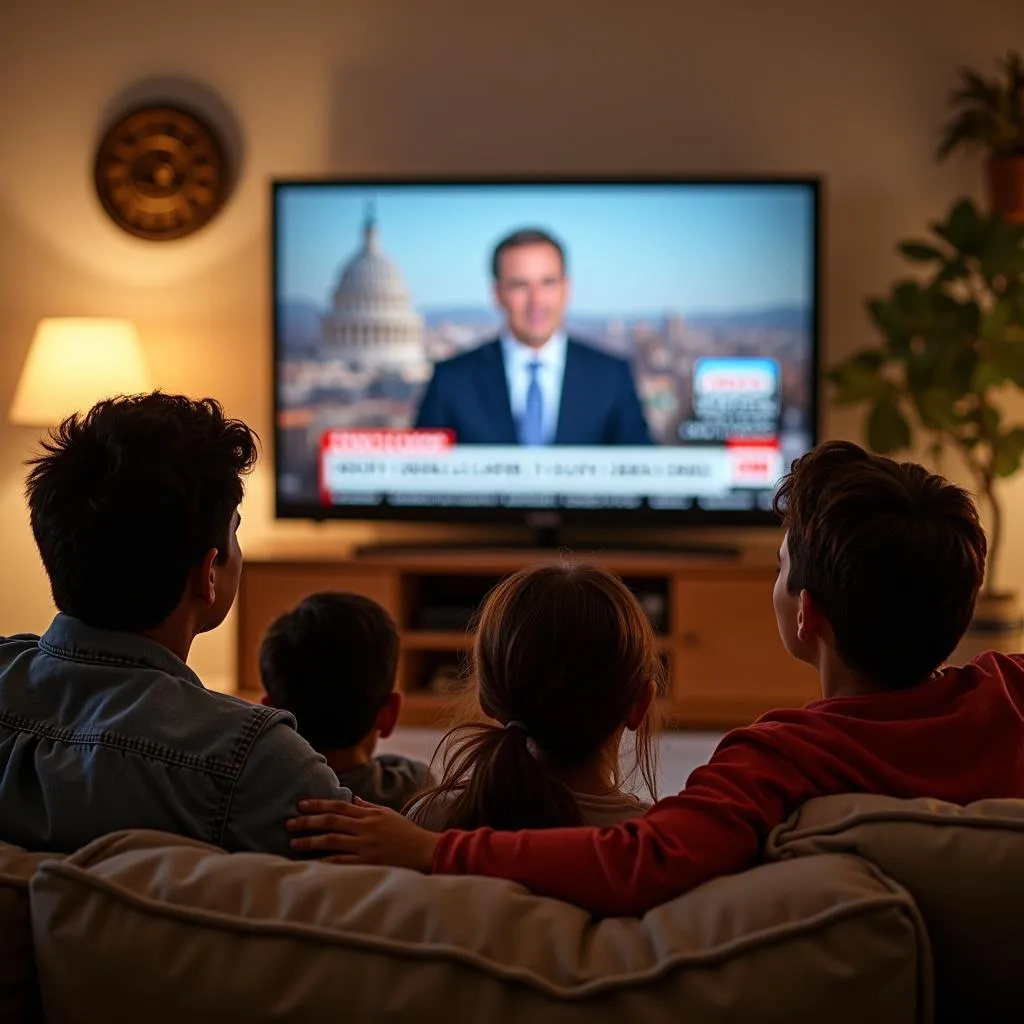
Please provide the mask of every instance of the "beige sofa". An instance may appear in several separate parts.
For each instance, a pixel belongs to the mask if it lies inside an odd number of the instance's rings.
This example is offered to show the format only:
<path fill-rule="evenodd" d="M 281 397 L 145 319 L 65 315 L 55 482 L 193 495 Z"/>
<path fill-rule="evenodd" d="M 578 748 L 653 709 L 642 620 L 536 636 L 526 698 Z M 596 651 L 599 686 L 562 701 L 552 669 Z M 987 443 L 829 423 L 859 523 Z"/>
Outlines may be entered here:
<path fill-rule="evenodd" d="M 638 919 L 593 920 L 580 911 L 499 880 L 421 876 L 403 871 L 292 862 L 264 855 L 227 854 L 210 846 L 154 832 L 117 832 L 63 858 L 0 847 L 0 1021 L 70 1024 L 167 1022 L 488 1021 L 560 1022 L 826 1021 L 830 1024 L 1024 1020 L 1024 801 L 992 801 L 962 809 L 934 802 L 850 796 L 813 801 L 771 837 L 764 866 L 708 884 Z"/>

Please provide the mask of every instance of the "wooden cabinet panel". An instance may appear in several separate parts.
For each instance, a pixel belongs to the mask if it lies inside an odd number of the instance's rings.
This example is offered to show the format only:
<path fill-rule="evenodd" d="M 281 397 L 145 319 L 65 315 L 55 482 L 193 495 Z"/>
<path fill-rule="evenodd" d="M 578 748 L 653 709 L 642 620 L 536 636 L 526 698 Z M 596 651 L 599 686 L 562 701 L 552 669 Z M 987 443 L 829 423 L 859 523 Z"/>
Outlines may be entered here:
<path fill-rule="evenodd" d="M 674 594 L 673 624 L 675 644 L 672 699 L 683 716 L 691 709 L 710 722 L 718 717 L 738 725 L 776 706 L 799 706 L 819 696 L 817 675 L 812 668 L 788 655 L 779 637 L 771 599 L 775 576 L 774 570 L 763 570 L 723 579 L 676 579 Z"/>
<path fill-rule="evenodd" d="M 659 646 L 670 670 L 666 698 L 661 704 L 669 724 L 677 727 L 719 729 L 747 724 L 771 708 L 801 705 L 819 696 L 816 672 L 786 654 L 777 631 L 770 597 L 776 573 L 773 565 L 740 560 L 724 562 L 681 556 L 623 552 L 601 554 L 586 558 L 646 584 L 656 583 L 667 599 L 668 635 L 659 637 Z M 358 557 L 296 555 L 247 561 L 239 593 L 238 640 L 239 689 L 252 696 L 259 690 L 258 647 L 269 622 L 312 592 L 334 589 L 356 591 L 378 601 L 394 615 L 402 632 L 403 649 L 399 664 L 399 686 L 407 694 L 402 720 L 407 724 L 441 724 L 450 708 L 450 698 L 426 688 L 436 666 L 445 660 L 462 661 L 469 641 L 464 632 L 451 626 L 424 626 L 423 610 L 439 601 L 458 604 L 464 596 L 455 584 L 474 576 L 496 578 L 521 567 L 553 560 L 558 555 L 531 551 L 437 552 L 396 552 Z M 456 588 L 449 593 L 437 584 L 447 580 Z M 486 578 L 478 589 L 481 599 L 487 588 Z"/>

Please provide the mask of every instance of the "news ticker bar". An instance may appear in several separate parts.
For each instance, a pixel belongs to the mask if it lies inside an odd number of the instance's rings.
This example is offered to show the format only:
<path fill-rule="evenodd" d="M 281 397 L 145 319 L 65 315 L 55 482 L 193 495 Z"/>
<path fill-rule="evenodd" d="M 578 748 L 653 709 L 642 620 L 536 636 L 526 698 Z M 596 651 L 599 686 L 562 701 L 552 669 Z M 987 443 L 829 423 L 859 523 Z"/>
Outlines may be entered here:
<path fill-rule="evenodd" d="M 432 494 L 474 495 L 486 492 L 508 495 L 556 494 L 562 496 L 601 494 L 613 497 L 677 498 L 719 495 L 736 488 L 762 489 L 774 487 L 784 471 L 780 449 L 766 445 L 715 447 L 574 447 L 526 448 L 515 446 L 456 446 L 431 453 L 363 452 L 348 444 L 335 445 L 326 440 L 321 450 L 320 483 L 324 498 L 353 492 L 376 493 L 428 492 Z"/>

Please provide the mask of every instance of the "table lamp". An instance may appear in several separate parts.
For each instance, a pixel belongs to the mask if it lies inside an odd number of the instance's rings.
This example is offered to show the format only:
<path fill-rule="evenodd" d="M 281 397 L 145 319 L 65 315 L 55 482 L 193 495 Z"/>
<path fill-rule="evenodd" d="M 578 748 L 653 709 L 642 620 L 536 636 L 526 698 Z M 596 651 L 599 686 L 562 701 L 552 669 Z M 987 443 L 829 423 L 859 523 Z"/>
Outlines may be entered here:
<path fill-rule="evenodd" d="M 130 320 L 107 318 L 49 318 L 39 321 L 9 413 L 10 422 L 18 425 L 49 426 L 58 423 L 73 412 L 86 410 L 102 399 L 122 394 L 136 394 L 152 390 L 149 372 L 135 327 Z"/>

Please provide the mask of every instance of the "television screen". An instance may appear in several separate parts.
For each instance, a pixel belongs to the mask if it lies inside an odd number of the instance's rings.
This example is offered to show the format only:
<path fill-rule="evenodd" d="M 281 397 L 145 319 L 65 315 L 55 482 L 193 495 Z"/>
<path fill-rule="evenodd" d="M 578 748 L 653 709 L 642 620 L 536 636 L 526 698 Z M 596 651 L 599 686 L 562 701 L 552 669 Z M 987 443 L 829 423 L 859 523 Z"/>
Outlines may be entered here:
<path fill-rule="evenodd" d="M 436 518 L 518 517 L 539 511 L 570 519 L 615 514 L 677 522 L 767 522 L 775 486 L 791 461 L 815 442 L 815 402 L 818 184 L 812 180 L 787 181 L 561 182 L 277 182 L 273 189 L 277 515 Z"/>

